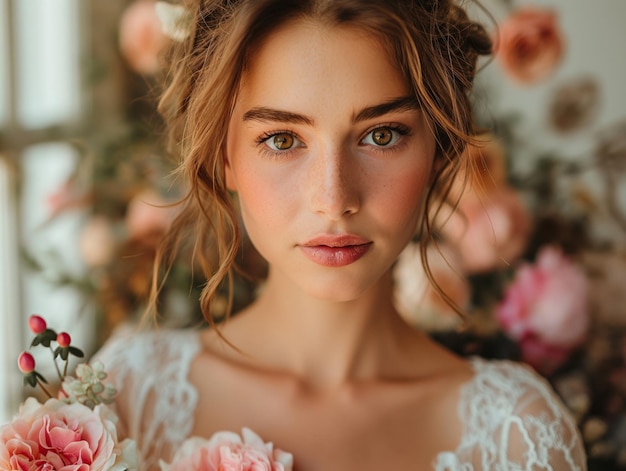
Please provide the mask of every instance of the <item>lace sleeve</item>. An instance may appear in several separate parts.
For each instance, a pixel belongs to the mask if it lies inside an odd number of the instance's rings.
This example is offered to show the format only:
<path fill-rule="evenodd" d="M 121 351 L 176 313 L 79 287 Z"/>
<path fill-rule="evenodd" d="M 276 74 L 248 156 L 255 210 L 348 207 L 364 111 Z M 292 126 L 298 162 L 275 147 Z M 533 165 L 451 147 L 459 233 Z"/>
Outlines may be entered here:
<path fill-rule="evenodd" d="M 136 440 L 142 470 L 158 469 L 158 459 L 169 459 L 176 446 L 189 436 L 193 426 L 194 413 L 197 403 L 197 390 L 187 381 L 190 363 L 200 350 L 196 331 L 181 331 L 161 330 L 157 332 L 145 333 L 136 333 L 124 332 L 117 334 L 96 354 L 96 358 L 103 362 L 111 380 L 119 392 L 115 405 L 116 411 L 120 419 L 120 432 L 125 437 L 130 437 Z"/>
<path fill-rule="evenodd" d="M 473 364 L 476 371 L 476 377 L 463 388 L 459 405 L 459 415 L 464 427 L 462 440 L 456 453 L 442 454 L 435 468 L 439 471 L 457 470 L 478 471 L 496 470 L 519 471 L 543 470 L 556 471 L 583 471 L 587 469 L 584 448 L 576 424 L 565 407 L 545 380 L 527 367 L 510 362 L 490 362 L 476 359 Z"/>

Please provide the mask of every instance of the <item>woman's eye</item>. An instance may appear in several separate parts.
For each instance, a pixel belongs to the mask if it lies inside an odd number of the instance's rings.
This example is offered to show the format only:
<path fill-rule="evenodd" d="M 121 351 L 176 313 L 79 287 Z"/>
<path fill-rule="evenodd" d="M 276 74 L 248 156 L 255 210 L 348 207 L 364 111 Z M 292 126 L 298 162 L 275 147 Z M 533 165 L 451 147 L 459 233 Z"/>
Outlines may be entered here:
<path fill-rule="evenodd" d="M 302 143 L 292 134 L 288 133 L 278 133 L 268 137 L 264 140 L 264 144 L 268 146 L 271 150 L 276 151 L 286 151 L 298 146 Z"/>
<path fill-rule="evenodd" d="M 362 142 L 364 144 L 372 145 L 380 147 L 384 147 L 391 146 L 397 143 L 400 138 L 402 133 L 392 128 L 388 127 L 379 127 L 369 132 L 365 137 Z"/>

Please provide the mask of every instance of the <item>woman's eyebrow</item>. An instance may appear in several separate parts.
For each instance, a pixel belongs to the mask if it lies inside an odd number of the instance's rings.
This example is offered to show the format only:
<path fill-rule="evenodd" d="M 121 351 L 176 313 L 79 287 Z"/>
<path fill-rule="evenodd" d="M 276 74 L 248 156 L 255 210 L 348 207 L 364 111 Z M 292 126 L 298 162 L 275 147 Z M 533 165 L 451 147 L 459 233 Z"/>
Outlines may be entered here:
<path fill-rule="evenodd" d="M 364 108 L 352 117 L 353 122 L 358 122 L 383 116 L 389 113 L 396 112 L 411 111 L 420 109 L 419 103 L 415 97 L 407 96 L 393 99 L 381 104 Z"/>
<path fill-rule="evenodd" d="M 392 99 L 386 102 L 364 108 L 357 113 L 353 115 L 352 121 L 356 123 L 362 121 L 376 118 L 392 112 L 399 112 L 417 110 L 420 108 L 417 100 L 413 97 L 407 96 Z M 314 122 L 313 118 L 297 113 L 265 107 L 253 107 L 243 115 L 243 121 L 280 122 L 302 124 L 313 126 Z"/>
<path fill-rule="evenodd" d="M 291 112 L 263 107 L 255 107 L 247 111 L 243 116 L 243 121 L 251 121 L 249 120 L 265 122 L 285 122 L 310 125 L 311 127 L 314 123 L 314 120 L 307 116 Z"/>

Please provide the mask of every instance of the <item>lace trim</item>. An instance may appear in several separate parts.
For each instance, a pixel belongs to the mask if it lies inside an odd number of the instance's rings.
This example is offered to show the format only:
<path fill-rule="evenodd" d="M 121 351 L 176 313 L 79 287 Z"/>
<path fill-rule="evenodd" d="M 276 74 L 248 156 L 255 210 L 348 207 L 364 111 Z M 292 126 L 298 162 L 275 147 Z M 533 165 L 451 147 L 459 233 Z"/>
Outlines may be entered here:
<path fill-rule="evenodd" d="M 186 438 L 190 435 L 194 424 L 194 415 L 198 401 L 198 391 L 188 380 L 191 362 L 200 352 L 200 341 L 196 331 L 188 330 L 160 330 L 156 332 L 138 334 L 129 330 L 116 334 L 114 340 L 110 341 L 97 356 L 105 365 L 120 393 L 119 402 L 127 411 L 125 424 L 127 435 L 136 439 L 142 464 L 147 470 L 157 466 L 159 458 L 166 458 Z"/>
<path fill-rule="evenodd" d="M 439 453 L 435 465 L 435 471 L 462 471 L 491 470 L 530 471 L 536 469 L 581 471 L 586 469 L 583 446 L 574 422 L 547 382 L 529 369 L 519 364 L 506 361 L 491 362 L 474 357 L 471 362 L 475 372 L 474 378 L 462 387 L 458 410 L 459 419 L 463 428 L 462 439 L 456 451 Z"/>
<path fill-rule="evenodd" d="M 434 471 L 529 471 L 535 469 L 581 471 L 586 470 L 584 451 L 575 424 L 546 381 L 522 365 L 504 361 L 488 361 L 473 357 L 471 364 L 475 372 L 474 378 L 462 386 L 458 410 L 459 421 L 464 430 L 457 450 L 438 453 L 433 466 Z M 189 381 L 189 371 L 191 363 L 201 350 L 199 333 L 192 330 L 176 331 L 162 330 L 155 333 L 138 334 L 131 332 L 116 336 L 98 355 L 115 377 L 115 382 L 128 406 L 127 428 L 128 434 L 138 440 L 138 448 L 146 469 L 157 467 L 159 458 L 169 459 L 169 455 L 192 432 L 199 391 Z"/>

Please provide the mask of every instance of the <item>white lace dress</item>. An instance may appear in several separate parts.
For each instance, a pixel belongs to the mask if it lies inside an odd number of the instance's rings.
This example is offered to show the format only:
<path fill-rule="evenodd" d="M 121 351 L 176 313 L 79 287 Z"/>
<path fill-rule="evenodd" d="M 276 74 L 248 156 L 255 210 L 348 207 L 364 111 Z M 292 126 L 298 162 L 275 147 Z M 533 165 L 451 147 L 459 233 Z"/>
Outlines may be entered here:
<path fill-rule="evenodd" d="M 432 468 L 436 471 L 582 471 L 586 470 L 584 450 L 575 424 L 546 381 L 522 365 L 506 361 L 488 361 L 474 357 L 471 362 L 475 372 L 474 378 L 462 387 L 458 411 L 459 419 L 463 426 L 462 438 L 456 450 L 442 452 L 437 455 Z M 192 330 L 170 331 L 152 333 L 117 336 L 106 344 L 97 356 L 104 364 L 128 405 L 121 432 L 136 439 L 143 464 L 142 469 L 158 469 L 158 458 L 169 459 L 173 451 L 192 431 L 198 392 L 188 381 L 189 366 L 201 348 L 198 332 Z"/>

